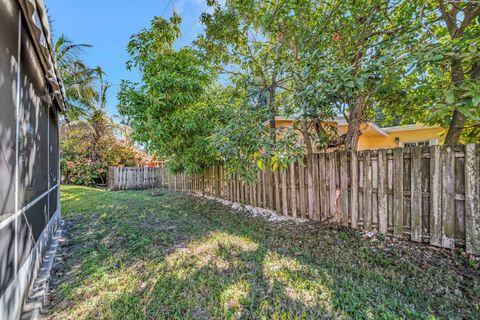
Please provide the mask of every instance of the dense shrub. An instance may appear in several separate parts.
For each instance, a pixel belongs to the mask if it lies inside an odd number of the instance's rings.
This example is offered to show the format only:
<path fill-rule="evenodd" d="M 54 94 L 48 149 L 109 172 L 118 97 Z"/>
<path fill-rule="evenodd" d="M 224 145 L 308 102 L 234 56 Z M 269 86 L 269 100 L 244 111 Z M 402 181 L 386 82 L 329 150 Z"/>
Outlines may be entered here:
<path fill-rule="evenodd" d="M 74 161 L 70 161 L 62 159 L 61 165 L 62 169 L 62 178 L 64 183 L 82 185 L 89 185 L 98 184 L 102 185 L 106 183 L 106 181 L 108 166 L 106 163 L 100 162 L 94 162 L 89 159 L 78 159 Z"/>

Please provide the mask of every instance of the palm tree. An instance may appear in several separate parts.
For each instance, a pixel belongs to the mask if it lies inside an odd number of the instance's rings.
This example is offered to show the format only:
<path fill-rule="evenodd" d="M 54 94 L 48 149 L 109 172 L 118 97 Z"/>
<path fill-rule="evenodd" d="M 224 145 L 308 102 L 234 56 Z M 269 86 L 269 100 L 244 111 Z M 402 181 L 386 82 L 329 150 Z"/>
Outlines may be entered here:
<path fill-rule="evenodd" d="M 100 146 L 102 138 L 111 137 L 116 126 L 114 122 L 107 112 L 107 94 L 110 87 L 109 83 L 100 78 L 98 86 L 98 90 L 94 88 L 94 94 L 92 98 L 87 100 L 80 100 L 80 103 L 86 107 L 82 111 L 82 117 L 74 121 L 64 124 L 62 128 L 62 132 L 66 138 L 68 138 L 69 132 L 76 129 L 77 132 L 83 132 L 83 139 L 88 140 L 90 148 L 88 157 L 93 161 L 97 161 L 100 160 Z"/>
<path fill-rule="evenodd" d="M 65 35 L 61 35 L 54 44 L 54 49 L 58 67 L 61 75 L 66 93 L 66 106 L 68 119 L 75 120 L 85 116 L 97 94 L 95 87 L 96 81 L 104 74 L 100 67 L 94 68 L 87 67 L 80 57 L 82 50 L 93 46 L 86 44 L 76 44 L 69 40 Z"/>
<path fill-rule="evenodd" d="M 90 111 L 86 119 L 92 128 L 92 160 L 96 161 L 99 160 L 99 150 L 100 140 L 115 127 L 114 122 L 108 114 L 106 109 L 107 107 L 107 95 L 108 91 L 111 86 L 107 81 L 100 79 L 100 86 L 99 90 L 93 99 L 87 101 L 86 104 L 89 108 Z"/>

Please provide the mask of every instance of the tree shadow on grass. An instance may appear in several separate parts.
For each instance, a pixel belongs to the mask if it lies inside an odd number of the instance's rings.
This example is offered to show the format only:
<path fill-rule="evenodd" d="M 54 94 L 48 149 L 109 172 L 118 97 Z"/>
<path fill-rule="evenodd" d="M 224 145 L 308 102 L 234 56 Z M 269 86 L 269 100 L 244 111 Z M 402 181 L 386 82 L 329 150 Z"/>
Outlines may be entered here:
<path fill-rule="evenodd" d="M 292 223 L 274 224 L 237 213 L 218 203 L 174 194 L 169 194 L 144 207 L 130 201 L 117 203 L 109 215 L 97 214 L 96 221 L 89 223 L 96 228 L 82 254 L 69 269 L 83 272 L 82 281 L 71 281 L 70 289 L 85 295 L 84 306 L 73 306 L 79 316 L 88 318 L 141 319 L 176 318 L 365 318 L 427 318 L 433 314 L 445 317 L 473 317 L 478 314 L 473 305 L 479 298 L 474 292 L 470 297 L 440 294 L 440 290 L 453 290 L 456 275 L 451 263 L 442 253 L 437 253 L 425 260 L 424 255 L 408 256 L 410 249 L 385 249 L 367 240 L 361 239 L 354 233 L 317 223 L 296 224 Z M 97 286 L 90 292 L 85 287 L 88 282 L 105 284 L 105 288 Z M 421 268 L 425 262 L 443 261 L 427 270 Z M 478 288 L 478 279 L 472 282 L 470 289 Z M 440 278 L 444 287 L 438 287 Z"/>
<path fill-rule="evenodd" d="M 249 318 L 296 317 L 319 318 L 332 318 L 339 315 L 332 306 L 332 291 L 325 283 L 324 276 L 316 270 L 293 259 L 278 254 L 246 238 L 215 230 L 203 239 L 193 241 L 184 248 L 177 250 L 166 257 L 152 286 L 146 290 L 127 292 L 114 301 L 110 301 L 112 318 L 148 318 L 189 318 L 194 319 Z M 142 296 L 140 303 L 135 305 L 129 302 L 132 298 Z"/>

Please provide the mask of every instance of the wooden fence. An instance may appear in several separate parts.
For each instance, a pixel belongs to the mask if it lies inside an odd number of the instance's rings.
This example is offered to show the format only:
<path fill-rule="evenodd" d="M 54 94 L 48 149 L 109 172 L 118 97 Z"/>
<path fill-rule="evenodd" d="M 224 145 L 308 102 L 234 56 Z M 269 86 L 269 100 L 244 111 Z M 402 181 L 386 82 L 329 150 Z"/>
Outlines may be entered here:
<path fill-rule="evenodd" d="M 228 174 L 222 165 L 216 165 L 203 175 L 173 175 L 163 168 L 110 168 L 114 175 L 108 184 L 114 189 L 161 187 L 179 191 L 199 192 L 235 202 L 274 210 L 280 214 L 317 220 L 328 220 L 347 226 L 447 248 L 465 247 L 467 252 L 480 255 L 480 207 L 479 203 L 480 181 L 480 146 L 471 144 L 466 146 L 440 146 L 371 150 L 348 153 L 343 151 L 310 155 L 280 172 L 258 172 L 256 182 L 252 184 L 243 183 L 236 174 Z M 145 175 L 145 170 L 151 170 L 149 174 Z"/>
<path fill-rule="evenodd" d="M 160 173 L 165 169 L 157 167 L 152 168 L 146 167 L 109 167 L 108 174 L 108 187 L 114 190 L 143 189 L 156 188 L 160 187 Z"/>

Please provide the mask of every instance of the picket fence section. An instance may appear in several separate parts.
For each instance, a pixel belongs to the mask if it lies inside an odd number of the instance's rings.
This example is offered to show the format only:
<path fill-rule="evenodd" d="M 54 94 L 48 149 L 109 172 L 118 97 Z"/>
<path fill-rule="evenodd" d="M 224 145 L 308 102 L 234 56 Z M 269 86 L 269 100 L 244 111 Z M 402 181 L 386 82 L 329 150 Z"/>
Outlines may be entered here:
<path fill-rule="evenodd" d="M 152 188 L 156 188 L 160 187 L 160 173 L 165 169 L 158 167 L 109 167 L 108 174 L 108 187 L 114 190 L 146 189 Z"/>
<path fill-rule="evenodd" d="M 469 144 L 465 146 L 439 146 L 369 150 L 349 153 L 344 151 L 307 155 L 299 162 L 291 165 L 283 171 L 271 172 L 258 171 L 256 182 L 251 184 L 243 183 L 237 174 L 229 174 L 223 165 L 215 165 L 202 175 L 170 174 L 165 168 L 110 168 L 109 185 L 112 189 L 165 188 L 177 191 L 196 192 L 221 198 L 235 202 L 274 210 L 280 214 L 322 221 L 330 221 L 350 227 L 447 248 L 464 247 L 468 253 L 480 255 L 480 207 L 479 203 L 480 183 L 480 145 Z"/>

